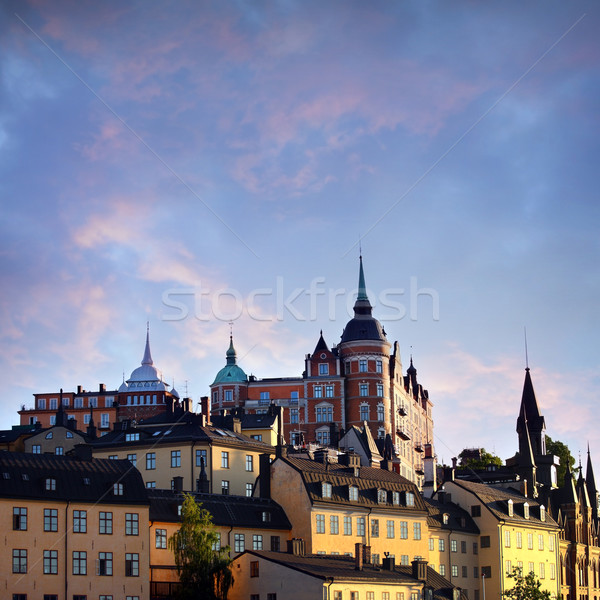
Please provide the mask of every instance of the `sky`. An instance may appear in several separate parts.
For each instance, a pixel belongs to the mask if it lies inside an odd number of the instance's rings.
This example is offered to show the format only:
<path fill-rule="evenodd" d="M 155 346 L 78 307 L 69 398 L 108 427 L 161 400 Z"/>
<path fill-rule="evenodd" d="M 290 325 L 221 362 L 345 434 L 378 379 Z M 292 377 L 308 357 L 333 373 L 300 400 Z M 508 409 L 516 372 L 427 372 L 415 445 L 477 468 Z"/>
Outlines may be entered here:
<path fill-rule="evenodd" d="M 405 370 L 411 357 L 433 404 L 437 460 L 447 463 L 465 447 L 483 447 L 505 459 L 517 450 L 516 424 L 527 360 L 549 436 L 567 443 L 576 459 L 590 448 L 596 463 L 600 458 L 599 262 L 600 8 L 596 2 L 438 2 L 282 1 L 106 2 L 10 0 L 0 4 L 0 374 L 3 384 L 0 429 L 18 424 L 20 406 L 32 407 L 34 393 L 119 386 L 141 362 L 148 322 L 154 362 L 168 382 L 198 403 L 223 365 L 232 327 L 240 367 L 258 377 L 301 376 L 305 355 L 314 351 L 321 329 L 328 345 L 338 344 L 345 323 L 351 318 L 361 251 L 369 297 L 390 341 L 398 340 Z"/>

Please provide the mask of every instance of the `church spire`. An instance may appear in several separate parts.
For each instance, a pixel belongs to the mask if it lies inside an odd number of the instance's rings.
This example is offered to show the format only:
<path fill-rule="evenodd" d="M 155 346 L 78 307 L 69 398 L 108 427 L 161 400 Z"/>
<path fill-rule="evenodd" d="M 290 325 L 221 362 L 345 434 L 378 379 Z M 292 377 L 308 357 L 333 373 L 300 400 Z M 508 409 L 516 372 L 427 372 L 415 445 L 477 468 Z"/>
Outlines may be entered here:
<path fill-rule="evenodd" d="M 149 334 L 149 322 L 147 322 L 147 330 L 145 350 L 144 354 L 141 365 L 153 365 L 153 362 L 150 349 Z"/>
<path fill-rule="evenodd" d="M 226 357 L 227 365 L 236 365 L 237 358 L 237 354 L 233 344 L 233 337 L 231 333 L 230 335 L 230 344 L 228 349 L 226 353 Z"/>
<path fill-rule="evenodd" d="M 360 254 L 359 261 L 359 270 L 358 293 L 354 307 L 355 316 L 362 315 L 372 315 L 372 307 L 369 301 L 367 293 L 362 257 Z"/>
<path fill-rule="evenodd" d="M 519 436 L 523 435 L 525 426 L 527 427 L 534 454 L 534 456 L 546 455 L 545 442 L 545 422 L 544 418 L 540 413 L 531 378 L 529 366 L 527 367 L 523 389 L 519 416 L 517 420 L 517 432 Z"/>

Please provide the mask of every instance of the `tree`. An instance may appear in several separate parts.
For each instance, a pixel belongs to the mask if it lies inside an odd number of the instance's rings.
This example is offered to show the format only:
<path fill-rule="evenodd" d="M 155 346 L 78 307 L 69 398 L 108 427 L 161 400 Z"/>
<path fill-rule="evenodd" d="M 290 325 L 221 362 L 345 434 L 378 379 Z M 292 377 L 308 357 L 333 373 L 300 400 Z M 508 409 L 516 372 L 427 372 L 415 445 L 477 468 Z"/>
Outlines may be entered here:
<path fill-rule="evenodd" d="M 553 441 L 548 435 L 545 436 L 546 450 L 547 455 L 554 455 L 558 456 L 560 460 L 560 464 L 557 469 L 557 482 L 559 487 L 563 487 L 566 470 L 568 464 L 572 472 L 575 463 L 575 459 L 571 454 L 567 445 L 557 440 Z"/>
<path fill-rule="evenodd" d="M 220 538 L 212 522 L 212 515 L 197 502 L 191 494 L 185 494 L 181 510 L 181 528 L 169 538 L 169 546 L 174 553 L 175 561 L 180 581 L 177 598 L 183 600 L 226 600 L 228 592 L 234 581 L 230 566 L 229 546 L 217 549 Z"/>
<path fill-rule="evenodd" d="M 491 465 L 498 466 L 502 466 L 503 462 L 501 458 L 488 452 L 484 448 L 480 448 L 476 454 L 473 450 L 465 449 L 459 455 L 460 460 L 459 469 L 484 469 Z M 478 453 L 478 456 L 473 456 Z"/>
<path fill-rule="evenodd" d="M 506 590 L 503 594 L 504 598 L 510 600 L 550 600 L 551 596 L 550 591 L 541 589 L 541 582 L 535 576 L 533 572 L 523 576 L 521 569 L 515 566 L 507 578 L 516 580 L 513 588 Z"/>

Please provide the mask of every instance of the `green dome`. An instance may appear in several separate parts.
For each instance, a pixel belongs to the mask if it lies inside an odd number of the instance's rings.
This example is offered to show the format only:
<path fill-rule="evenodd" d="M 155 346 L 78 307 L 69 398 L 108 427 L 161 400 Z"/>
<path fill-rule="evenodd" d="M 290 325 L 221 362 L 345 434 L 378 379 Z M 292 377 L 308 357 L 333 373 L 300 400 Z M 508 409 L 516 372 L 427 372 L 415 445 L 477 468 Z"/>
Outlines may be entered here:
<path fill-rule="evenodd" d="M 222 383 L 243 382 L 247 382 L 247 376 L 243 370 L 236 363 L 236 352 L 233 343 L 232 337 L 230 335 L 230 344 L 226 354 L 227 364 L 218 372 L 212 385 Z"/>

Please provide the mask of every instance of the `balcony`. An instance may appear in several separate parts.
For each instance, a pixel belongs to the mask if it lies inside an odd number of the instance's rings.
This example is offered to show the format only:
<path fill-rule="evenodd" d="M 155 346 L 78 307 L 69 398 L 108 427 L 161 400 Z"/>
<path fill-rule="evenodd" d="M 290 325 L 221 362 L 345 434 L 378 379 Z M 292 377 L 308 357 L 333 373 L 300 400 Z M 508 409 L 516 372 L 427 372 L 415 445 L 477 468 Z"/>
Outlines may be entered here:
<path fill-rule="evenodd" d="M 397 434 L 401 439 L 405 440 L 409 440 L 410 438 L 408 431 L 401 427 L 397 429 Z"/>
<path fill-rule="evenodd" d="M 424 469 L 422 464 L 419 464 L 415 465 L 415 473 L 418 475 L 423 476 L 424 474 Z"/>
<path fill-rule="evenodd" d="M 408 413 L 407 409 L 404 404 L 401 404 L 398 408 L 398 414 L 401 416 L 406 416 Z"/>
<path fill-rule="evenodd" d="M 421 443 L 416 443 L 415 447 L 415 451 L 419 453 L 423 453 L 424 451 L 424 449 Z"/>

